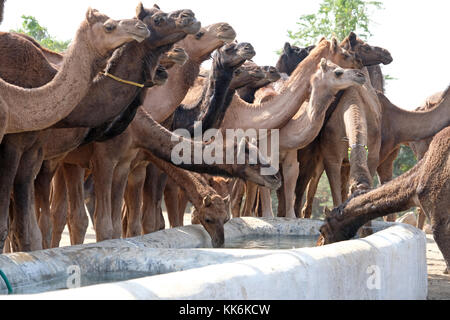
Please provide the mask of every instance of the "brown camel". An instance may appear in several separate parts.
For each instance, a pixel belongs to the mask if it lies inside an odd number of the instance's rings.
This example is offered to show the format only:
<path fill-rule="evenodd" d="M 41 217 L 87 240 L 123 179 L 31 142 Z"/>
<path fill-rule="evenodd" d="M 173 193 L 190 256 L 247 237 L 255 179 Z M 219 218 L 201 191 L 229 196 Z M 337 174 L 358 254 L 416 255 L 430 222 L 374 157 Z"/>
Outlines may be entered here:
<path fill-rule="evenodd" d="M 254 103 L 255 99 L 255 93 L 260 89 L 270 84 L 279 80 L 281 76 L 277 69 L 273 67 L 269 66 L 264 66 L 263 69 L 265 76 L 263 79 L 254 81 L 249 83 L 243 87 L 238 90 L 238 93 L 241 99 L 249 103 Z"/>
<path fill-rule="evenodd" d="M 327 214 L 326 223 L 321 229 L 321 236 L 317 244 L 328 244 L 353 238 L 359 228 L 369 221 L 388 214 L 407 210 L 414 206 L 421 207 L 431 221 L 432 225 L 434 238 L 447 263 L 446 273 L 450 272 L 450 217 L 448 209 L 450 205 L 450 127 L 447 127 L 435 136 L 426 155 L 413 169 L 394 180 L 368 193 L 354 197 L 339 207 Z"/>
<path fill-rule="evenodd" d="M 147 27 L 152 31 L 152 36 L 140 44 L 136 43 L 130 43 L 115 52 L 107 67 L 109 72 L 123 79 L 127 79 L 139 83 L 144 83 L 147 76 L 143 71 L 147 69 L 150 77 L 157 65 L 159 55 L 170 49 L 170 41 L 176 41 L 183 38 L 187 32 L 195 32 L 199 28 L 192 12 L 188 10 L 181 10 L 170 16 L 179 16 L 179 24 L 171 18 L 165 18 L 157 26 L 153 20 L 149 20 Z M 139 88 L 121 83 L 104 76 L 99 78 L 91 88 L 87 96 L 76 109 L 88 116 L 79 118 L 75 110 L 66 120 L 57 125 L 70 127 L 83 126 L 97 126 L 123 112 L 124 112 L 139 91 Z M 51 158 L 61 156 L 77 147 L 86 137 L 87 129 L 81 130 L 56 130 L 49 135 L 43 135 L 44 142 L 35 136 L 37 147 L 44 148 L 44 157 Z M 40 199 L 40 203 L 48 203 L 38 211 L 39 223 L 44 235 L 44 247 L 48 247 L 50 241 L 49 231 L 50 227 L 48 200 L 48 190 Z M 6 151 L 9 158 L 17 163 L 24 151 L 23 139 L 14 134 L 15 138 Z M 156 8 L 146 10 L 148 15 L 166 17 L 165 13 Z M 14 178 L 14 165 L 10 165 L 7 174 L 2 175 L 2 180 L 5 176 Z M 31 159 L 23 164 L 26 166 L 40 165 L 38 159 Z M 49 184 L 52 173 L 48 176 L 42 175 L 44 180 Z M 27 62 L 34 59 L 29 59 L 31 50 L 26 51 Z M 38 77 L 31 77 L 31 81 L 43 81 Z M 18 157 L 11 157 L 11 145 L 15 153 Z M 49 76 L 42 69 L 42 79 Z M 109 93 L 114 91 L 115 95 L 108 99 Z M 97 113 L 91 111 L 97 109 L 102 111 Z M 43 84 L 35 82 L 35 86 Z M 6 182 L 3 186 L 10 186 Z M 33 179 L 32 174 L 28 179 Z M 97 108 L 89 108 L 93 105 Z M 26 139 L 30 139 L 29 133 Z M 62 131 L 64 134 L 57 134 Z M 19 201 L 20 204 L 26 201 Z"/>
<path fill-rule="evenodd" d="M 284 182 L 287 212 L 286 217 L 291 218 L 295 218 L 294 207 L 294 190 L 297 174 L 298 176 L 298 165 L 296 162 L 297 150 L 307 145 L 313 141 L 319 133 L 323 125 L 326 112 L 338 91 L 354 86 L 364 84 L 365 78 L 362 72 L 352 69 L 343 69 L 333 64 L 327 64 L 324 58 L 320 65 L 319 71 L 312 77 L 311 84 L 312 89 L 309 103 L 305 103 L 302 107 L 289 123 L 280 130 L 280 157 L 283 173 L 285 177 Z M 267 206 L 263 212 L 263 216 L 273 216 L 270 200 L 264 200 Z M 270 199 L 270 194 L 269 190 L 261 190 L 262 198 Z M 288 183 L 291 181 L 294 185 Z M 293 159 L 289 159 L 292 155 Z"/>
<path fill-rule="evenodd" d="M 112 50 L 126 43 L 134 40 L 143 41 L 150 34 L 146 26 L 141 22 L 132 19 L 115 21 L 93 9 L 88 9 L 86 19 L 81 25 L 66 55 L 65 60 L 60 70 L 52 81 L 42 87 L 33 89 L 25 89 L 9 84 L 0 78 L 0 98 L 2 131 L 0 138 L 5 133 L 14 133 L 44 129 L 49 127 L 68 115 L 77 105 L 88 91 L 92 80 L 100 70 L 99 62 L 105 59 Z"/>
<path fill-rule="evenodd" d="M 308 184 L 307 200 L 300 217 L 310 218 L 313 198 L 323 171 L 325 170 L 329 179 L 335 206 L 339 205 L 347 196 L 348 190 L 347 183 L 350 183 L 351 192 L 360 189 L 368 189 L 372 187 L 372 178 L 375 173 L 378 162 L 379 151 L 381 142 L 381 108 L 371 83 L 367 82 L 364 87 L 347 89 L 340 98 L 336 106 L 336 111 L 332 114 L 322 130 L 320 137 L 305 149 L 298 152 L 298 159 L 301 165 L 299 176 L 303 181 L 297 181 L 297 197 L 295 207 L 299 209 L 303 193 Z M 371 66 L 382 63 L 387 64 L 393 60 L 390 54 L 386 49 L 371 46 L 359 39 L 353 32 L 340 44 L 360 58 L 365 66 Z M 368 70 L 364 69 L 365 74 L 369 77 Z M 317 160 L 311 165 L 311 159 Z"/>

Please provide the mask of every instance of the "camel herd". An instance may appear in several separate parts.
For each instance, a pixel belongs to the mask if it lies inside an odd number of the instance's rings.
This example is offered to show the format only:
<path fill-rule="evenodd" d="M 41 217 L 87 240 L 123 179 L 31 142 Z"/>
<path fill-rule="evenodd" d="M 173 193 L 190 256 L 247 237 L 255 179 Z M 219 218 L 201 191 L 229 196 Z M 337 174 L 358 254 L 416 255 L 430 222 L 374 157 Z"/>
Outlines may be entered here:
<path fill-rule="evenodd" d="M 204 226 L 216 248 L 224 245 L 224 224 L 231 218 L 243 216 L 310 218 L 313 200 L 320 177 L 325 170 L 330 183 L 335 209 L 328 213 L 319 243 L 326 244 L 351 238 L 362 225 L 375 218 L 419 206 L 432 222 L 435 238 L 448 264 L 450 260 L 449 161 L 450 89 L 434 95 L 416 112 L 407 111 L 394 106 L 384 94 L 384 78 L 379 65 L 394 61 L 386 49 L 369 45 L 352 33 L 343 41 L 322 39 L 314 46 L 299 48 L 286 43 L 276 66 L 259 66 L 251 60 L 256 53 L 251 44 L 235 42 L 236 32 L 227 22 L 203 26 L 190 9 L 166 13 L 156 5 L 147 9 L 139 2 L 134 19 L 114 20 L 92 8 L 88 10 L 67 51 L 61 54 L 50 51 L 28 36 L 12 32 L 0 32 L 0 247 L 5 252 L 29 251 L 57 247 L 67 224 L 72 245 L 84 243 L 90 215 L 98 241 L 146 234 L 166 228 L 161 206 L 164 197 L 171 228 L 182 226 L 187 203 L 193 204 L 192 221 Z M 173 162 L 173 151 L 181 142 L 194 150 L 207 152 L 214 140 L 191 139 L 177 132 L 205 132 L 211 129 L 224 133 L 228 130 L 278 130 L 278 145 L 270 145 L 269 149 L 279 148 L 280 171 L 257 147 L 257 141 L 226 139 L 226 147 L 246 156 L 243 164 L 198 162 L 193 153 L 182 163 Z M 409 144 L 423 160 L 408 173 L 392 181 L 393 164 L 401 144 Z M 278 212 L 272 212 L 272 190 L 277 190 Z M 377 173 L 383 186 L 373 191 L 373 178 Z M 200 66 L 209 58 L 212 63 L 209 71 Z M 254 151 L 260 156 L 256 163 L 249 160 Z M 272 169 L 278 173 L 262 175 L 262 169 Z M 0 23 L 5 0 L 0 0 Z M 303 194 L 307 201 L 302 209 Z"/>

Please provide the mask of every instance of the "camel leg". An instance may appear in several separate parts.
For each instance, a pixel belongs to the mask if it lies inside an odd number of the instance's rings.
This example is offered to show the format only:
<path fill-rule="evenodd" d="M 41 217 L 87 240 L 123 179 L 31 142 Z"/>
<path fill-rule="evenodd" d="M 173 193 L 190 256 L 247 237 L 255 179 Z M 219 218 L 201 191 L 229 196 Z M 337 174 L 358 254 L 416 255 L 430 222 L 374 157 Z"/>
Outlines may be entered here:
<path fill-rule="evenodd" d="M 425 214 L 421 208 L 418 208 L 418 215 L 417 228 L 421 230 L 423 230 L 425 223 L 426 219 L 426 215 Z"/>
<path fill-rule="evenodd" d="M 87 178 L 84 183 L 84 193 L 85 197 L 84 201 L 89 215 L 92 221 L 94 220 L 95 204 L 95 200 L 94 183 L 92 174 L 90 174 Z"/>
<path fill-rule="evenodd" d="M 333 203 L 334 207 L 338 206 L 342 203 L 341 186 L 341 162 L 329 161 L 325 157 L 324 162 L 324 166 L 330 185 L 332 195 L 333 199 Z"/>
<path fill-rule="evenodd" d="M 76 245 L 83 244 L 89 223 L 88 217 L 84 205 L 84 178 L 85 170 L 78 165 L 64 164 L 62 167 L 64 178 L 66 183 L 69 209 L 68 222 L 71 244 L 72 245 Z"/>
<path fill-rule="evenodd" d="M 143 212 L 142 223 L 143 229 L 143 233 L 148 234 L 157 231 L 157 226 L 156 224 L 159 219 L 157 216 L 161 207 L 163 192 L 167 179 L 167 175 L 161 172 L 157 167 L 152 164 L 148 164 L 146 171 L 146 177 L 144 185 Z"/>
<path fill-rule="evenodd" d="M 9 223 L 10 198 L 15 177 L 20 160 L 20 154 L 16 148 L 7 143 L 0 144 L 0 168 L 4 168 L 3 169 L 0 175 L 0 251 L 3 251 L 4 245 L 8 235 Z"/>
<path fill-rule="evenodd" d="M 283 171 L 284 185 L 283 183 L 286 202 L 285 200 L 286 206 L 286 218 L 297 218 L 294 211 L 295 193 L 295 188 L 297 180 L 299 173 L 299 166 L 297 158 L 297 151 L 290 151 L 286 156 L 282 164 Z"/>
<path fill-rule="evenodd" d="M 11 231 L 16 234 L 16 238 L 18 241 L 18 251 L 24 252 L 28 252 L 42 249 L 42 238 L 36 218 L 34 187 L 34 180 L 42 164 L 43 155 L 41 150 L 37 148 L 32 148 L 23 153 L 17 172 L 14 183 L 14 192 L 15 214 L 13 222 L 11 226 Z"/>
<path fill-rule="evenodd" d="M 273 210 L 272 207 L 272 203 L 271 190 L 267 188 L 263 187 L 260 187 L 260 197 L 261 201 L 260 206 L 262 210 L 262 217 L 267 218 L 273 218 L 274 216 Z"/>
<path fill-rule="evenodd" d="M 286 217 L 286 200 L 284 187 L 280 187 L 276 192 L 277 199 L 278 203 L 277 212 L 277 217 Z M 282 185 L 284 185 L 284 180 L 282 166 L 280 166 L 280 173 L 282 181 Z"/>
<path fill-rule="evenodd" d="M 50 203 L 50 197 L 51 181 L 54 174 L 49 161 L 44 161 L 40 171 L 35 181 L 36 210 L 38 214 L 38 221 L 39 227 L 41 231 L 43 240 L 43 248 L 47 249 L 51 248 L 52 228 L 51 218 Z"/>
<path fill-rule="evenodd" d="M 180 189 L 179 191 L 178 198 L 178 209 L 177 226 L 181 227 L 184 226 L 184 213 L 185 215 L 187 205 L 189 201 L 187 196 L 185 192 L 184 191 Z"/>
<path fill-rule="evenodd" d="M 120 239 L 122 231 L 122 209 L 124 196 L 130 169 L 130 162 L 123 162 L 117 165 L 115 169 L 111 187 L 111 217 L 113 229 L 112 239 Z"/>
<path fill-rule="evenodd" d="M 315 194 L 316 194 L 318 186 L 324 170 L 323 162 L 319 162 L 316 166 L 307 187 L 306 192 L 306 198 L 304 207 L 302 208 L 301 215 L 302 218 L 309 219 L 312 217 L 312 212 Z"/>
<path fill-rule="evenodd" d="M 125 198 L 127 214 L 126 216 L 127 218 L 126 233 L 125 234 L 127 238 L 139 236 L 141 233 L 142 227 L 141 223 L 142 219 L 142 207 L 143 187 L 145 182 L 146 174 L 146 165 L 142 164 L 133 169 L 128 178 L 128 183 L 125 194 Z"/>
<path fill-rule="evenodd" d="M 350 196 L 349 191 L 350 168 L 350 166 L 346 165 L 345 165 L 344 164 L 341 168 L 341 193 L 342 201 L 345 202 L 348 198 Z"/>
<path fill-rule="evenodd" d="M 168 178 L 164 191 L 164 200 L 166 205 L 169 221 L 171 228 L 179 227 L 178 221 L 179 213 L 178 208 L 179 210 L 178 195 L 180 190 L 177 184 L 170 178 Z"/>
<path fill-rule="evenodd" d="M 254 209 L 254 204 L 256 200 L 256 198 L 258 187 L 257 185 L 251 182 L 247 181 L 246 184 L 246 198 L 245 202 L 242 216 L 246 217 L 250 217 L 254 216 L 253 207 Z"/>
<path fill-rule="evenodd" d="M 392 180 L 393 176 L 393 172 L 394 162 L 397 157 L 399 153 L 399 149 L 396 149 L 378 166 L 377 171 L 379 179 L 381 184 L 384 184 Z M 396 220 L 396 214 L 391 214 L 382 218 L 388 222 L 395 222 Z"/>
<path fill-rule="evenodd" d="M 243 198 L 246 191 L 245 190 L 245 183 L 243 180 L 239 179 L 235 179 L 235 182 L 232 189 L 231 198 L 231 210 L 233 218 L 237 218 L 241 216 L 241 210 Z"/>
<path fill-rule="evenodd" d="M 94 156 L 93 165 L 93 172 L 94 186 L 96 198 L 94 218 L 94 226 L 96 233 L 96 238 L 97 242 L 112 239 L 113 235 L 113 228 L 111 216 L 112 209 L 111 206 L 111 194 L 115 165 L 103 157 Z"/>
<path fill-rule="evenodd" d="M 51 203 L 51 216 L 53 228 L 52 233 L 51 247 L 55 248 L 59 247 L 62 235 L 66 224 L 68 207 L 68 201 L 67 190 L 62 167 L 59 167 L 56 171 L 54 175 L 53 181 Z"/>

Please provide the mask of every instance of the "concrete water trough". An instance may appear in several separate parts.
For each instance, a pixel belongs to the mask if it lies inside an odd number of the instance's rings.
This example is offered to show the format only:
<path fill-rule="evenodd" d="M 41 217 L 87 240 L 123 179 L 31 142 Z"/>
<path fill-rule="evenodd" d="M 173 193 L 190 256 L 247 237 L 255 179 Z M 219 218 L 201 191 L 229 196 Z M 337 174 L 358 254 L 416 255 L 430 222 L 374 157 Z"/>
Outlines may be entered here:
<path fill-rule="evenodd" d="M 274 250 L 211 249 L 209 236 L 201 226 L 190 226 L 162 231 L 137 238 L 106 241 L 100 243 L 32 252 L 0 255 L 0 268 L 6 275 L 13 289 L 14 295 L 7 295 L 7 287 L 0 278 L 0 298 L 17 299 L 197 299 L 208 300 L 219 299 L 226 300 L 363 299 L 427 299 L 426 237 L 420 230 L 408 225 L 393 223 L 373 222 L 375 234 L 366 238 L 348 241 L 322 247 Z M 239 237 L 256 235 L 265 236 L 318 236 L 322 221 L 306 220 L 240 218 L 231 220 L 225 227 L 226 242 Z"/>

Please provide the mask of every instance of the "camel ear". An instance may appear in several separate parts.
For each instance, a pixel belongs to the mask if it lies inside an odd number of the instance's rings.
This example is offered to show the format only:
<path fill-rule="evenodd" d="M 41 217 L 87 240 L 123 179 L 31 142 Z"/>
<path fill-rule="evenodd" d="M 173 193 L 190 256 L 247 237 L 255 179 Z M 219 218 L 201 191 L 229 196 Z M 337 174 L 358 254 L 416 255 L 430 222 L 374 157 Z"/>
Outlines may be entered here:
<path fill-rule="evenodd" d="M 334 37 L 333 36 L 331 43 L 331 49 L 332 53 L 337 53 L 338 51 L 339 44 L 336 38 Z"/>
<path fill-rule="evenodd" d="M 291 52 L 292 50 L 292 48 L 289 42 L 286 42 L 284 46 L 284 52 L 287 54 Z"/>
<path fill-rule="evenodd" d="M 327 64 L 327 60 L 324 58 L 322 58 L 320 63 L 320 67 L 323 72 L 326 72 L 327 70 L 328 65 Z"/>
<path fill-rule="evenodd" d="M 142 3 L 143 2 L 140 2 L 137 7 L 136 10 L 136 17 L 140 20 L 142 20 L 146 15 L 145 9 Z"/>
<path fill-rule="evenodd" d="M 96 15 L 99 11 L 90 7 L 89 7 L 86 13 L 86 20 L 87 20 L 89 24 L 93 24 L 97 22 L 97 20 Z"/>
<path fill-rule="evenodd" d="M 155 3 L 153 7 L 159 10 L 160 10 L 160 7 L 156 4 Z"/>
<path fill-rule="evenodd" d="M 325 207 L 324 210 L 324 214 L 326 218 L 330 218 L 331 216 L 331 211 L 327 208 L 329 207 Z"/>
<path fill-rule="evenodd" d="M 349 40 L 352 47 L 357 44 L 357 35 L 353 32 L 351 32 L 349 36 Z"/>
<path fill-rule="evenodd" d="M 212 204 L 212 200 L 210 196 L 211 195 L 208 195 L 204 197 L 203 202 L 203 206 L 206 207 L 206 208 L 211 206 Z"/>

